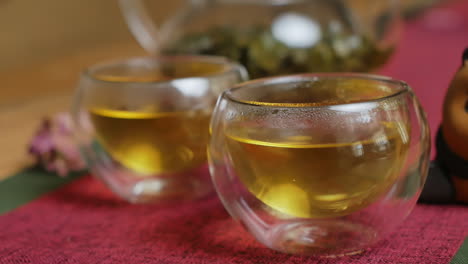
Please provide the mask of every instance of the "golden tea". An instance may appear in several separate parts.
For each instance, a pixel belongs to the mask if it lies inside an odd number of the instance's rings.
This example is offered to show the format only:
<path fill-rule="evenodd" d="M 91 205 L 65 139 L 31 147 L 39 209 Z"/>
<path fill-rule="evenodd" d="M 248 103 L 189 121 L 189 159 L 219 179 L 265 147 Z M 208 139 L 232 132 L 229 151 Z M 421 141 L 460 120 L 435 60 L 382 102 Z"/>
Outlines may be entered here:
<path fill-rule="evenodd" d="M 346 142 L 324 142 L 323 136 L 316 131 L 305 133 L 301 132 L 301 136 L 283 136 L 292 134 L 290 129 L 276 130 L 268 128 L 256 129 L 250 129 L 239 124 L 228 127 L 226 131 L 228 151 L 231 157 L 234 169 L 241 181 L 252 194 L 268 206 L 282 213 L 293 217 L 314 218 L 331 217 L 345 215 L 363 208 L 376 200 L 392 186 L 403 164 L 408 147 L 406 130 L 401 123 L 383 123 L 376 132 L 366 136 L 361 140 Z"/>
<path fill-rule="evenodd" d="M 102 146 L 111 157 L 129 169 L 144 175 L 171 173 L 179 172 L 202 165 L 206 160 L 206 147 L 209 137 L 208 129 L 211 111 L 203 110 L 179 112 L 140 112 L 100 109 L 92 109 L 90 112 L 92 121 L 96 131 L 98 143 Z"/>

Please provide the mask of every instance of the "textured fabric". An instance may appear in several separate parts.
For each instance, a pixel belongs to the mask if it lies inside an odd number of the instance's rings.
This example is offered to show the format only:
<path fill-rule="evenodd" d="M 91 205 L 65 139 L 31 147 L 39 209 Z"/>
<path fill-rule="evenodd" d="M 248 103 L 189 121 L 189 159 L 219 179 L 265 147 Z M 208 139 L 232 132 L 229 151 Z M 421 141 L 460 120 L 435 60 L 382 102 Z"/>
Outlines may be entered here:
<path fill-rule="evenodd" d="M 468 264 L 468 236 L 465 240 L 465 241 L 458 251 L 457 253 L 450 263 L 451 264 Z"/>
<path fill-rule="evenodd" d="M 117 199 L 100 183 L 86 176 L 55 192 L 0 217 L 1 234 L 0 263 L 167 263 L 318 263 L 322 264 L 337 263 L 416 263 L 435 264 L 448 263 L 468 233 L 468 207 L 458 206 L 435 206 L 419 205 L 397 232 L 363 255 L 336 259 L 321 259 L 285 255 L 265 248 L 257 242 L 237 223 L 232 220 L 215 197 L 181 205 L 130 205 Z"/>

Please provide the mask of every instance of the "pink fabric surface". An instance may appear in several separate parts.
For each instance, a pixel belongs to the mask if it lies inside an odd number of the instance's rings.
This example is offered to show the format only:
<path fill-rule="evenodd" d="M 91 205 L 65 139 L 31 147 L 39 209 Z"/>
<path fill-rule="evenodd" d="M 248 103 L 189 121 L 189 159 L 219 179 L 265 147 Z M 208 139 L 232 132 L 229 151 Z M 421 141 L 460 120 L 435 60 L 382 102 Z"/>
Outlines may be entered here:
<path fill-rule="evenodd" d="M 395 233 L 362 255 L 337 259 L 322 259 L 286 255 L 264 248 L 236 223 L 228 215 L 215 197 L 174 207 L 158 205 L 146 206 L 128 204 L 116 198 L 100 183 L 88 176 L 0 217 L 0 263 L 51 263 L 226 263 L 317 263 L 322 264 L 339 263 L 415 263 L 436 264 L 447 263 L 468 234 L 468 206 L 440 206 L 418 205 L 414 211 Z M 441 117 L 440 112 L 444 93 L 454 73 L 461 63 L 461 52 L 468 44 L 468 0 L 451 3 L 449 9 L 443 8 L 436 9 L 408 25 L 401 45 L 392 61 L 382 72 L 390 76 L 407 81 L 415 90 L 428 114 L 433 132 L 438 127 Z"/>
<path fill-rule="evenodd" d="M 35 201 L 0 218 L 1 231 L 0 236 L 0 263 L 45 263 L 49 264 L 60 263 L 216 263 L 317 263 L 322 264 L 343 263 L 415 263 L 436 264 L 447 263 L 457 250 L 468 231 L 468 208 L 461 206 L 435 206 L 419 205 L 399 229 L 399 230 L 363 255 L 334 259 L 321 259 L 309 257 L 292 256 L 275 252 L 264 247 L 253 239 L 240 225 L 232 220 L 215 197 L 210 198 L 177 206 L 176 211 L 172 206 L 152 205 L 131 205 L 117 199 L 100 183 L 90 177 L 85 177 L 55 192 Z"/>

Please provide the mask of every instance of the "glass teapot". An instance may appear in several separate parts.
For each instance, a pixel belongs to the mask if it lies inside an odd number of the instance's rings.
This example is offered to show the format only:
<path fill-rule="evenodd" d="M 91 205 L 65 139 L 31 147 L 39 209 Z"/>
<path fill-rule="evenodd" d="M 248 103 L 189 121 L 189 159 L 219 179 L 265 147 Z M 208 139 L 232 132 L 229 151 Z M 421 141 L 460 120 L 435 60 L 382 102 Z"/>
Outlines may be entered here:
<path fill-rule="evenodd" d="M 189 0 L 186 6 L 159 28 L 151 11 L 157 9 L 159 0 L 119 0 L 121 9 L 131 31 L 142 46 L 151 54 L 203 54 L 224 56 L 242 63 L 247 69 L 252 78 L 304 72 L 366 72 L 374 70 L 386 62 L 394 50 L 399 38 L 400 20 L 397 0 Z"/>

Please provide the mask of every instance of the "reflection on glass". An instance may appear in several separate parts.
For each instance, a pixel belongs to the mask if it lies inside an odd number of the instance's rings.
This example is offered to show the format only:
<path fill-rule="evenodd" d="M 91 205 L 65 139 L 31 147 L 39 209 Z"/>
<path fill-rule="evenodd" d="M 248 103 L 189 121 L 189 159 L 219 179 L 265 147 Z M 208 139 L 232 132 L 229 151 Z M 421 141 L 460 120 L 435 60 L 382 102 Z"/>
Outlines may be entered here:
<path fill-rule="evenodd" d="M 272 32 L 274 37 L 279 41 L 290 47 L 295 48 L 305 48 L 312 47 L 319 42 L 322 37 L 320 25 L 311 18 L 299 14 L 293 13 L 285 13 L 274 20 L 272 24 Z"/>

